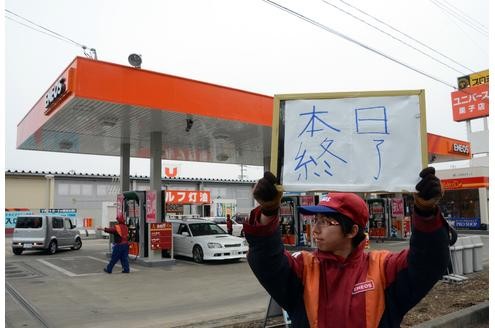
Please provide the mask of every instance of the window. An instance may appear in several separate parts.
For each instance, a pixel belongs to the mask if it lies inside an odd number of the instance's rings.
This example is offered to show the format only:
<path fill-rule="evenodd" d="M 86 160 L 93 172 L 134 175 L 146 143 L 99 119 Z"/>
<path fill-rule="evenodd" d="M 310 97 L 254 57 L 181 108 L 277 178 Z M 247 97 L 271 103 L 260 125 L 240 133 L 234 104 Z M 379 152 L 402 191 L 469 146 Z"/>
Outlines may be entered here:
<path fill-rule="evenodd" d="M 69 193 L 69 184 L 64 183 L 60 183 L 59 185 L 58 183 L 58 194 L 61 195 L 68 195 Z"/>
<path fill-rule="evenodd" d="M 34 229 L 43 227 L 42 226 L 42 218 L 40 217 L 25 217 L 19 216 L 21 217 L 17 217 L 16 224 L 15 228 L 30 228 Z"/>
<path fill-rule="evenodd" d="M 190 234 L 188 228 L 187 229 L 187 225 L 183 224 L 180 224 L 180 226 L 178 230 L 178 233 L 179 235 L 183 233 L 181 232 L 188 232 L 186 233 Z"/>
<path fill-rule="evenodd" d="M 93 189 L 91 184 L 84 184 L 81 186 L 82 190 L 82 195 L 87 196 L 91 196 L 93 193 Z"/>
<path fill-rule="evenodd" d="M 65 218 L 67 219 L 64 219 L 64 228 L 67 229 L 72 229 L 72 224 L 69 218 Z"/>
<path fill-rule="evenodd" d="M 221 234 L 225 234 L 225 231 L 220 227 L 216 224 L 212 223 L 191 223 L 189 226 L 194 237 L 195 236 L 210 235 Z"/>
<path fill-rule="evenodd" d="M 70 195 L 80 195 L 81 193 L 81 185 L 77 184 L 70 184 Z"/>
<path fill-rule="evenodd" d="M 55 229 L 62 229 L 64 226 L 63 219 L 58 217 L 53 217 L 52 220 L 52 227 Z"/>
<path fill-rule="evenodd" d="M 96 192 L 97 196 L 103 196 L 107 195 L 107 186 L 105 185 L 98 184 L 96 187 Z"/>

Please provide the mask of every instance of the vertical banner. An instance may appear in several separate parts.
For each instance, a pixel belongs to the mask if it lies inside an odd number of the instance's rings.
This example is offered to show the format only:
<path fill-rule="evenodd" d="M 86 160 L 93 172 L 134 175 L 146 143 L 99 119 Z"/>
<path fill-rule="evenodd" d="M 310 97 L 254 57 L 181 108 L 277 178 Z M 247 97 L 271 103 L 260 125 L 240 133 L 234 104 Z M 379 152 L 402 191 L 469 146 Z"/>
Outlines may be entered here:
<path fill-rule="evenodd" d="M 124 216 L 123 212 L 124 208 L 124 196 L 123 194 L 119 194 L 118 196 L 117 194 L 117 200 L 116 217 L 119 218 L 123 218 Z"/>
<path fill-rule="evenodd" d="M 147 191 L 146 194 L 146 222 L 149 223 L 155 223 L 157 219 L 156 216 L 157 200 L 156 191 Z"/>

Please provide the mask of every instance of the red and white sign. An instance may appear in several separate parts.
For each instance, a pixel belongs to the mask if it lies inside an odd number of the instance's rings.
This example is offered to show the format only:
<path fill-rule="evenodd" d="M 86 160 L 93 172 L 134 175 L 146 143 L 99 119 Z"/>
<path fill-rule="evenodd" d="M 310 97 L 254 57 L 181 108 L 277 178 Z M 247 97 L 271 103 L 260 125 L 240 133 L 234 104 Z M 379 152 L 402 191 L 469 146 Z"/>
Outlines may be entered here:
<path fill-rule="evenodd" d="M 391 200 L 392 210 L 392 216 L 397 217 L 402 217 L 404 214 L 404 206 L 403 199 L 401 198 L 394 198 Z"/>
<path fill-rule="evenodd" d="M 179 173 L 179 168 L 178 166 L 168 167 L 170 166 L 165 166 L 164 169 L 164 176 L 168 178 L 173 178 L 178 177 Z"/>
<path fill-rule="evenodd" d="M 476 118 L 489 116 L 489 84 L 482 84 L 456 91 L 451 93 L 453 116 L 454 121 L 463 121 Z"/>
<path fill-rule="evenodd" d="M 210 191 L 203 191 L 181 190 L 167 190 L 165 194 L 165 203 L 168 204 L 210 204 L 211 200 Z"/>
<path fill-rule="evenodd" d="M 156 213 L 157 205 L 156 203 L 157 199 L 156 195 L 156 191 L 147 191 L 146 194 L 146 222 L 149 223 L 155 223 L 156 221 Z"/>
<path fill-rule="evenodd" d="M 117 205 L 116 212 L 117 210 L 116 217 L 119 218 L 123 218 L 124 216 L 123 212 L 124 206 L 124 195 L 122 194 L 118 194 L 117 197 Z"/>
<path fill-rule="evenodd" d="M 171 223 L 167 222 L 161 223 L 151 223 L 150 228 L 150 242 L 152 250 L 167 249 L 171 249 L 172 245 L 172 227 Z"/>
<path fill-rule="evenodd" d="M 445 191 L 446 190 L 470 189 L 487 188 L 489 185 L 489 177 L 466 177 L 468 178 L 446 179 L 441 179 L 441 183 Z"/>

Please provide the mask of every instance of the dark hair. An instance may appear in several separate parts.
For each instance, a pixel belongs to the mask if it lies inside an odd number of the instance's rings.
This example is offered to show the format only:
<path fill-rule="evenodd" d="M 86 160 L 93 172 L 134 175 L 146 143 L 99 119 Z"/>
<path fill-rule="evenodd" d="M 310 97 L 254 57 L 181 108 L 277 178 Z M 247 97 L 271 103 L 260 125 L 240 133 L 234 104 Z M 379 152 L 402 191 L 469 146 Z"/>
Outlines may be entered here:
<path fill-rule="evenodd" d="M 355 225 L 359 226 L 358 227 L 358 231 L 356 235 L 352 240 L 352 247 L 354 248 L 356 247 L 365 239 L 364 228 L 358 225 L 346 216 L 342 214 L 338 213 L 333 213 L 327 216 L 333 218 L 338 222 L 339 222 L 343 233 L 348 234 L 352 232 L 352 227 Z"/>

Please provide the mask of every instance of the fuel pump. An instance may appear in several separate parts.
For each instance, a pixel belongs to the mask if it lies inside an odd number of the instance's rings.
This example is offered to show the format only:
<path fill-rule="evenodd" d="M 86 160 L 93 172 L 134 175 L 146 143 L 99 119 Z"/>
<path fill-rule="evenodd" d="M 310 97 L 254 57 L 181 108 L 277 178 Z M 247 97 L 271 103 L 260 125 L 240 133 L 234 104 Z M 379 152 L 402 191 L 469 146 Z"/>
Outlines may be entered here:
<path fill-rule="evenodd" d="M 129 191 L 119 195 L 118 196 L 118 210 L 120 209 L 123 216 L 128 227 L 129 231 L 128 242 L 129 240 L 129 254 L 134 256 L 143 258 L 148 256 L 148 249 L 146 246 L 148 243 L 148 228 L 145 222 L 146 213 L 145 198 L 145 191 Z"/>

